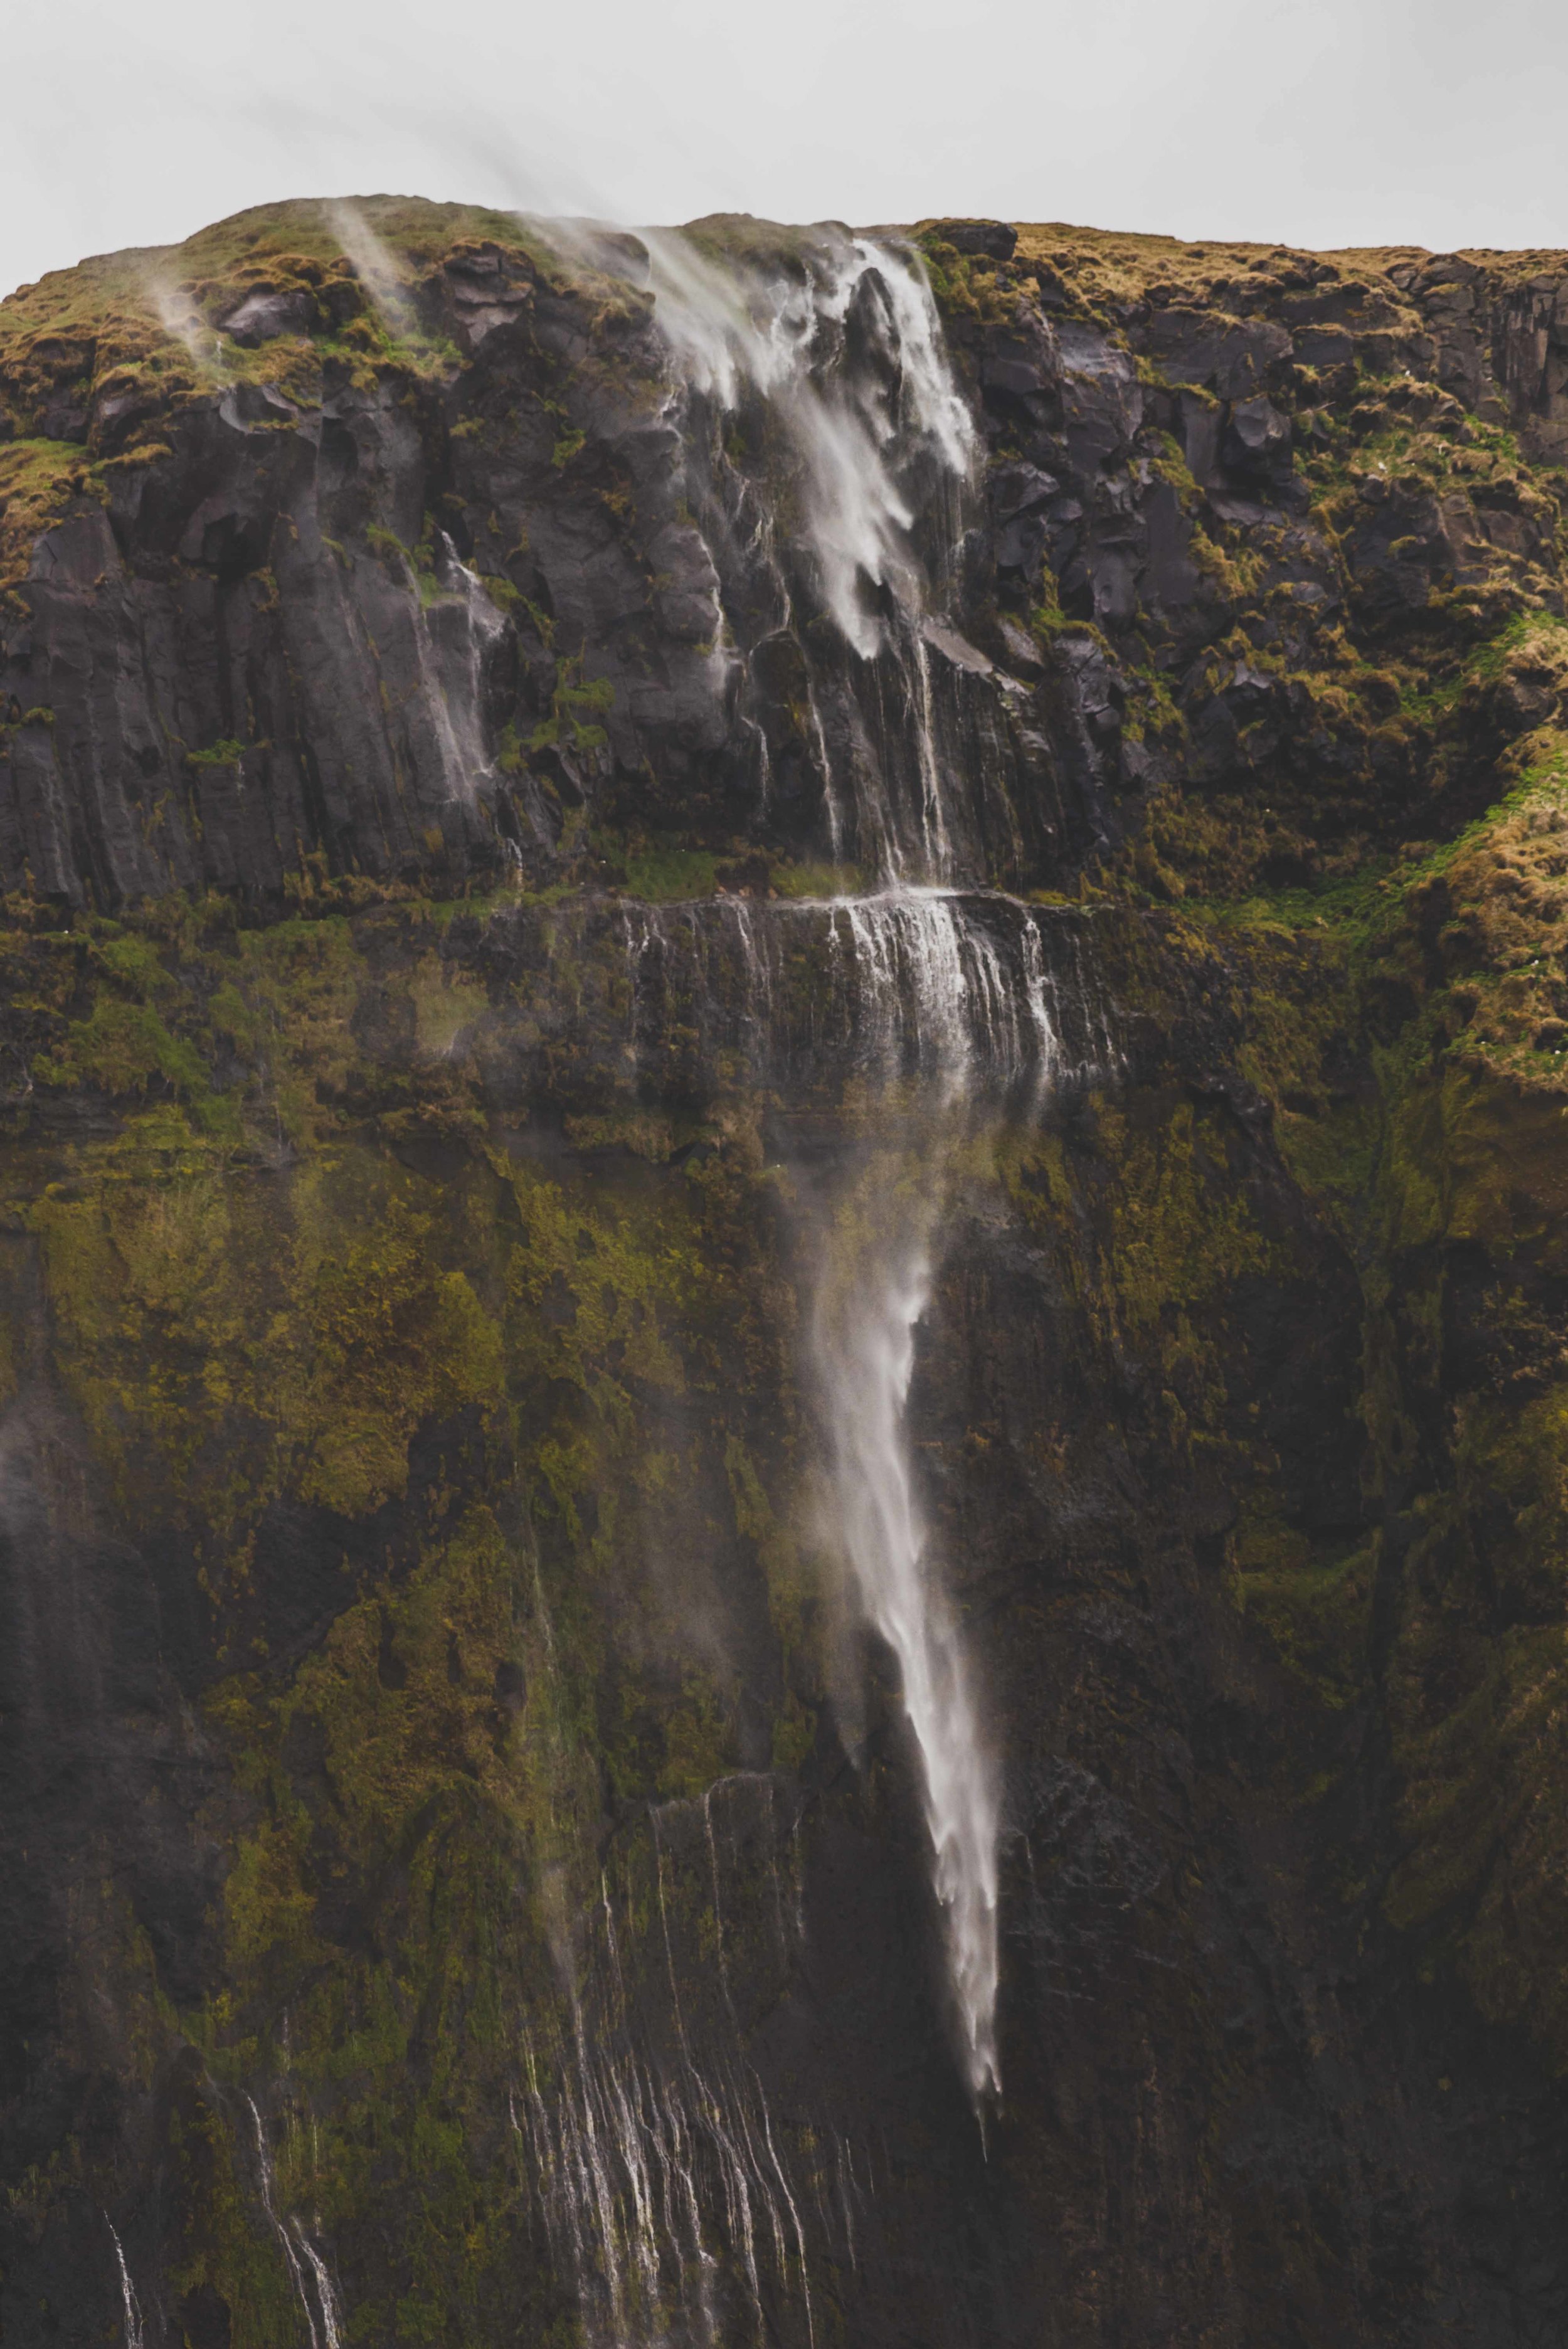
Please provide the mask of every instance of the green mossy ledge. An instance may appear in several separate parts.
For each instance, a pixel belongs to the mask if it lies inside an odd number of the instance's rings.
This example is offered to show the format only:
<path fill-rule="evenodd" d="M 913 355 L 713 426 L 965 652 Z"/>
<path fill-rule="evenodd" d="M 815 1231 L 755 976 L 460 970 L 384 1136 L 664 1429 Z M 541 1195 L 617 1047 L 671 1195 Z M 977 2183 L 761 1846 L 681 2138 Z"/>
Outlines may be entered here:
<path fill-rule="evenodd" d="M 628 797 L 614 696 L 563 644 L 523 561 L 495 601 L 533 667 L 495 736 L 497 771 L 556 795 L 533 867 L 447 853 L 385 859 L 290 842 L 274 886 L 119 891 L 92 853 L 45 885 L 13 871 L 0 939 L 5 2340 L 115 2338 L 122 2319 L 112 2221 L 151 2347 L 275 2349 L 308 2340 L 298 2236 L 329 2246 L 346 2341 L 562 2345 L 583 2339 L 571 2280 L 554 2256 L 526 2104 L 571 2094 L 573 2013 L 566 1952 L 624 1919 L 626 2011 L 713 2011 L 768 2088 L 782 2171 L 826 2197 L 844 2142 L 875 2212 L 859 2262 L 813 2251 L 815 2337 L 863 2344 L 989 2340 L 1515 2344 L 1568 2323 L 1561 2248 L 1568 2141 L 1568 637 L 1561 619 L 1561 257 L 1295 254 L 1026 229 L 1006 262 L 923 233 L 999 475 L 1064 395 L 1065 454 L 1082 478 L 1125 469 L 1187 550 L 1159 538 L 1122 605 L 1115 538 L 997 563 L 975 639 L 1013 646 L 1054 747 L 1056 861 L 998 875 L 1033 892 L 1115 1013 L 1115 1075 L 1068 1082 L 955 1133 L 910 1434 L 1006 1768 L 1001 2017 L 1005 2096 L 982 2152 L 942 2015 L 911 1758 L 884 1662 L 859 1653 L 823 1527 L 802 1208 L 825 1164 L 847 1237 L 907 1179 L 918 1137 L 850 1068 L 748 1059 L 746 1007 L 676 988 L 639 1048 L 627 923 L 744 890 L 783 905 L 855 885 L 808 828 Z M 327 366 L 416 417 L 436 386 L 459 454 L 504 428 L 430 290 L 456 249 L 557 266 L 514 222 L 455 208 L 366 207 L 409 306 L 366 312 L 316 207 L 279 208 L 204 233 L 153 275 L 191 305 L 189 348 L 147 307 L 147 257 L 84 265 L 0 306 L 9 630 L 56 523 L 108 511 L 199 427 L 204 335 L 247 288 L 309 295 L 300 333 L 229 355 L 232 371 L 304 403 Z M 1083 401 L 1099 377 L 997 375 L 1023 312 L 1101 337 L 1145 395 L 1150 439 L 1110 453 Z M 590 363 L 564 389 L 540 461 L 617 530 Z M 1265 392 L 1289 418 L 1306 505 L 1222 473 L 1222 426 Z M 180 738 L 191 806 L 273 738 L 214 705 Z M 443 587 L 423 507 L 390 544 L 343 543 L 413 609 Z M 809 1031 L 826 952 L 809 919 L 781 968 L 779 1028 Z M 35 760 L 77 720 L 32 700 L 2 746 Z M 132 388 L 148 412 L 122 463 L 101 419 Z M 265 619 L 273 574 L 225 582 Z"/>

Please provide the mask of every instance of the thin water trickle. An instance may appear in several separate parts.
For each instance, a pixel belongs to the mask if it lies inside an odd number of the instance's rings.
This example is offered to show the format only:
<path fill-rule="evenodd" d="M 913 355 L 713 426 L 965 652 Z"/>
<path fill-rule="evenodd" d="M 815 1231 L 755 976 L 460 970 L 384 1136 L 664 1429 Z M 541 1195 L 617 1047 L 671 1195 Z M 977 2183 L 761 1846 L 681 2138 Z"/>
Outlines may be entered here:
<path fill-rule="evenodd" d="M 105 2212 L 105 2219 L 113 2244 L 118 2266 L 124 2313 L 124 2349 L 144 2349 L 144 2323 L 139 2301 L 118 2232 Z"/>
<path fill-rule="evenodd" d="M 763 2080 L 748 2057 L 733 1993 L 728 1920 L 739 1914 L 740 1828 L 771 1883 L 771 1907 L 787 1942 L 776 1785 L 769 1774 L 738 1774 L 696 1797 L 652 1809 L 645 1854 L 617 1897 L 606 1874 L 558 1953 L 563 1974 L 562 2012 L 527 2039 L 511 2120 L 560 2272 L 572 2282 L 585 2338 L 593 2349 L 653 2349 L 665 2342 L 722 2349 L 745 2342 L 813 2349 L 817 2333 L 810 2262 L 837 2253 L 839 2224 L 830 2208 L 813 2243 L 803 2212 L 823 2206 L 823 2158 L 781 2135 Z M 717 2002 L 689 1976 L 692 1922 L 708 1909 L 720 1971 Z M 668 1992 L 665 2018 L 674 2036 L 647 2036 L 648 1971 Z M 694 2016 L 680 1988 L 684 1974 L 705 2013 Z M 780 1942 L 779 1961 L 786 1969 L 797 1952 Z"/>
<path fill-rule="evenodd" d="M 312 2349 L 342 2349 L 343 2322 L 335 2290 L 326 2264 L 299 2220 L 279 2211 L 274 2168 L 261 2114 L 253 2097 L 247 2095 L 256 2142 L 259 2180 L 263 2209 L 280 2246 L 305 2321 Z M 307 2281 L 307 2271 L 316 2288 L 314 2301 Z"/>

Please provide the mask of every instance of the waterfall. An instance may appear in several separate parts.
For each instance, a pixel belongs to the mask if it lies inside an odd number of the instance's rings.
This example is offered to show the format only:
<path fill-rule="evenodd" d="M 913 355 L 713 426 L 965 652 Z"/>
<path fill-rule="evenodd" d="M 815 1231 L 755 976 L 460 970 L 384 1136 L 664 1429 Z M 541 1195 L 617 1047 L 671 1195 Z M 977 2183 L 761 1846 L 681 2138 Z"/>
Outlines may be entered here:
<path fill-rule="evenodd" d="M 946 365 L 934 304 L 913 253 L 861 236 L 803 246 L 801 274 L 719 267 L 683 234 L 648 235 L 657 318 L 686 379 L 732 413 L 748 385 L 760 394 L 793 447 L 803 484 L 802 533 L 814 556 L 823 600 L 845 638 L 864 659 L 873 657 L 888 642 L 888 621 L 872 607 L 866 589 L 889 588 L 905 614 L 918 615 L 923 588 L 910 535 L 917 519 L 907 480 L 913 457 L 929 451 L 951 480 L 966 479 L 976 453 L 974 425 Z M 823 361 L 841 356 L 843 330 L 858 293 L 862 295 L 865 329 L 882 365 L 853 368 Z"/>
<path fill-rule="evenodd" d="M 619 1078 L 636 1092 L 713 1099 L 736 1082 L 851 1115 L 858 1133 L 825 1175 L 797 1168 L 827 1523 L 851 1615 L 886 1643 L 912 1735 L 962 2077 L 983 2124 L 1001 2084 L 996 2030 L 1000 1758 L 984 1733 L 980 1682 L 919 1487 L 907 1419 L 920 1325 L 933 1293 L 949 1203 L 983 1120 L 1037 1104 L 1050 1082 L 1099 1050 L 1057 940 L 1081 916 L 1044 913 L 991 886 L 985 840 L 1018 837 L 1016 817 L 985 802 L 994 713 L 976 728 L 965 694 L 995 696 L 991 664 L 963 639 L 948 610 L 978 447 L 917 252 L 897 242 L 830 228 L 751 233 L 650 233 L 650 284 L 670 376 L 665 413 L 682 444 L 683 506 L 706 540 L 717 588 L 710 661 L 756 747 L 757 816 L 766 823 L 778 772 L 768 725 L 783 725 L 748 656 L 786 631 L 797 655 L 786 744 L 817 761 L 824 844 L 858 861 L 873 886 L 816 899 L 717 897 L 584 913 L 562 945 L 606 925 L 606 1004 L 621 1025 Z M 603 1878 L 597 1901 L 560 1892 L 551 1933 L 561 1991 L 530 2023 L 511 2113 L 538 2220 L 592 2349 L 766 2342 L 814 2349 L 820 2311 L 877 2251 L 851 2133 L 833 2114 L 778 2111 L 753 2057 L 758 1950 L 730 1940 L 737 1807 L 769 1789 L 752 1837 L 770 1853 L 779 2003 L 808 1964 L 804 1874 L 784 1901 L 770 1780 L 733 1777 L 696 1803 L 651 1806 L 617 1899 Z"/>
<path fill-rule="evenodd" d="M 996 2091 L 998 1758 L 987 1749 L 963 1631 L 923 1521 L 904 1425 L 919 1319 L 926 1308 L 954 1164 L 978 1123 L 1013 1105 L 1028 1112 L 1052 1085 L 1100 1073 L 1116 1064 L 1106 1011 L 1083 968 L 1076 914 L 1054 922 L 1003 895 L 896 888 L 864 897 L 768 903 L 726 900 L 621 907 L 629 1035 L 635 1066 L 656 1066 L 666 1036 L 679 1035 L 707 1071 L 736 1063 L 745 1081 L 800 1097 L 834 1072 L 860 1102 L 873 1154 L 835 1183 L 800 1183 L 801 1237 L 816 1291 L 810 1319 L 832 1501 L 830 1543 L 841 1553 L 858 1611 L 892 1649 L 916 1744 L 965 2078 L 978 2103 Z M 896 1136 L 919 1133 L 901 1156 Z"/>
<path fill-rule="evenodd" d="M 716 259 L 687 233 L 649 236 L 655 310 L 687 404 L 680 424 L 699 438 L 704 404 L 721 419 L 759 409 L 772 449 L 772 512 L 753 478 L 731 491 L 730 522 L 773 599 L 773 625 L 785 627 L 800 600 L 832 620 L 845 653 L 824 690 L 820 651 L 808 657 L 810 731 L 820 758 L 824 815 L 835 855 L 843 832 L 840 781 L 852 785 L 856 847 L 879 871 L 878 890 L 808 905 L 629 912 L 626 957 L 634 1040 L 655 990 L 661 1026 L 676 1002 L 694 1017 L 705 1058 L 738 1050 L 753 1079 L 773 1077 L 797 1040 L 780 1034 L 784 962 L 825 949 L 813 1027 L 793 1057 L 814 1077 L 837 1049 L 877 1086 L 909 1079 L 929 1086 L 938 1125 L 981 1089 L 992 1096 L 1032 1074 L 1037 1098 L 1060 1058 L 1038 921 L 1016 900 L 953 887 L 962 857 L 955 784 L 942 737 L 930 645 L 972 677 L 990 668 L 941 614 L 978 448 L 974 425 L 948 364 L 934 304 L 916 252 L 892 242 L 818 228 L 775 243 L 742 238 L 746 259 Z M 995 2033 L 998 1795 L 957 1613 L 943 1587 L 915 1489 L 904 1422 L 919 1319 L 930 1293 L 943 1180 L 940 1149 L 926 1153 L 902 1215 L 865 1231 L 851 1252 L 826 1243 L 813 1319 L 838 1537 L 859 1609 L 893 1651 L 917 1747 L 965 2075 L 977 2104 L 998 2088 Z M 714 985 L 727 921 L 738 988 Z M 730 462 L 717 431 L 708 435 L 711 478 L 722 488 Z M 738 993 L 745 1011 L 726 1023 L 715 1009 Z"/>
<path fill-rule="evenodd" d="M 818 1277 L 813 1341 L 830 1468 L 832 1517 L 829 1531 L 845 1555 L 863 1617 L 886 1643 L 897 1663 L 903 1705 L 919 1751 L 923 1800 L 965 2075 L 977 2106 L 1000 2088 L 994 2020 L 997 1977 L 997 1852 L 999 1802 L 995 1760 L 982 1733 L 974 1679 L 955 1609 L 942 1583 L 916 1486 L 905 1423 L 918 1327 L 931 1297 L 944 1153 L 939 1140 L 901 1181 L 879 1154 L 858 1190 L 842 1205 Z"/>

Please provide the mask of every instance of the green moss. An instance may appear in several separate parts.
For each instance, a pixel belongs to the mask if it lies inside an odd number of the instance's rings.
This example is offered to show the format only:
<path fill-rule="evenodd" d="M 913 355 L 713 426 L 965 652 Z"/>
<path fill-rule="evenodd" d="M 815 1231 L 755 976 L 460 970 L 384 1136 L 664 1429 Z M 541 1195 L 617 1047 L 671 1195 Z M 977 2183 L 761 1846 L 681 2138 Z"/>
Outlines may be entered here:
<path fill-rule="evenodd" d="M 716 867 L 721 859 L 712 852 L 678 847 L 645 845 L 628 852 L 625 862 L 628 886 L 633 895 L 652 902 L 675 902 L 714 895 Z"/>
<path fill-rule="evenodd" d="M 856 866 L 820 863 L 779 864 L 772 867 L 772 884 L 779 895 L 790 899 L 824 899 L 864 894 L 867 885 L 866 875 Z"/>
<path fill-rule="evenodd" d="M 296 1487 L 304 1499 L 320 1501 L 341 1516 L 360 1516 L 405 1488 L 409 1439 L 425 1418 L 447 1418 L 468 1404 L 493 1404 L 499 1398 L 501 1370 L 500 1339 L 462 1271 L 439 1272 L 434 1260 L 432 1218 L 413 1212 L 393 1193 L 378 1227 L 336 1259 L 321 1261 L 311 1288 L 311 1373 L 300 1431 L 306 1453 Z"/>
<path fill-rule="evenodd" d="M 193 1041 L 171 1031 L 151 1005 L 100 998 L 87 1019 L 71 1024 L 64 1047 L 34 1061 L 34 1074 L 41 1082 L 60 1088 L 88 1082 L 111 1094 L 145 1093 L 155 1078 L 161 1078 L 178 1093 L 201 1128 L 219 1135 L 236 1132 L 232 1106 L 212 1092 L 207 1070 Z"/>
<path fill-rule="evenodd" d="M 1326 1554 L 1300 1529 L 1284 1521 L 1267 1492 L 1253 1495 L 1243 1507 L 1234 1546 L 1238 1596 L 1244 1613 L 1265 1630 L 1280 1659 L 1316 1700 L 1336 1711 L 1365 1697 L 1369 1687 L 1373 1601 L 1379 1548 L 1376 1537 L 1338 1555 Z"/>
<path fill-rule="evenodd" d="M 662 1724 L 664 1751 L 657 1773 L 658 1793 L 666 1799 L 697 1797 L 735 1767 L 737 1760 L 731 1730 L 734 1713 L 733 1697 L 717 1688 L 708 1676 L 694 1666 L 683 1673 L 681 1698 L 668 1709 Z"/>
<path fill-rule="evenodd" d="M 816 1710 L 809 1700 L 824 1683 L 826 1660 L 820 1652 L 820 1593 L 792 1526 L 776 1513 L 755 1463 L 741 1439 L 732 1433 L 726 1438 L 725 1461 L 738 1532 L 753 1544 L 766 1578 L 769 1617 L 779 1647 L 784 1686 L 783 1700 L 776 1713 L 772 1733 L 773 1757 L 776 1767 L 793 1772 L 801 1768 L 816 1736 Z"/>
<path fill-rule="evenodd" d="M 941 223 L 921 229 L 919 242 L 928 280 L 940 309 L 948 317 L 958 321 L 1002 322 L 1011 318 L 1016 298 L 997 284 L 995 266 L 985 256 L 962 254 L 943 235 Z"/>
<path fill-rule="evenodd" d="M 608 678 L 583 678 L 580 660 L 562 660 L 558 665 L 550 718 L 542 722 L 530 736 L 528 747 L 535 751 L 559 743 L 583 754 L 604 747 L 609 738 L 596 719 L 612 709 L 614 687 Z"/>
<path fill-rule="evenodd" d="M 758 1293 L 747 1154 L 712 1134 L 707 1171 L 684 1174 L 662 1150 L 625 1156 L 658 1190 L 549 1182 L 502 1159 L 433 1193 L 372 1147 L 305 1138 L 289 1171 L 241 1171 L 191 1132 L 119 1144 L 81 1195 L 45 1201 L 36 1222 L 62 1366 L 131 1526 L 167 1526 L 173 1495 L 233 1649 L 263 1570 L 253 1530 L 274 1495 L 342 1522 L 377 1508 L 384 1537 L 345 1578 L 335 1617 L 300 1661 L 242 1652 L 204 1702 L 206 1735 L 231 1763 L 219 1992 L 159 2024 L 199 2054 L 213 2089 L 175 2100 L 167 2151 L 180 2207 L 179 2291 L 217 2293 L 241 2342 L 294 2340 L 299 2322 L 289 2280 L 258 2198 L 246 2095 L 263 2107 L 280 2209 L 334 2240 L 362 2227 L 368 2203 L 397 2210 L 396 2239 L 361 2238 L 351 2322 L 367 2338 L 549 2337 L 550 2295 L 528 2253 L 511 2160 L 489 2151 L 527 2037 L 552 2010 L 563 1900 L 589 1897 L 603 1788 L 631 1804 L 700 1797 L 737 1763 L 735 1674 L 690 1652 L 690 1590 L 664 1580 L 685 1544 L 749 1544 L 794 1683 L 779 1709 L 781 1753 L 802 1755 L 810 1735 L 810 1597 L 763 1468 L 726 1416 L 746 1411 Z M 265 1032 L 263 982 L 297 978 L 308 1019 L 331 1025 L 336 926 L 231 950 L 229 1028 L 248 1049 Z M 716 1426 L 688 1447 L 655 1442 L 648 1398 L 698 1393 Z M 468 1413 L 464 1449 L 411 1480 L 411 1431 Z M 177 973 L 122 954 L 123 979 L 174 987 Z M 717 1513 L 710 1531 L 690 1502 L 707 1476 Z"/>
<path fill-rule="evenodd" d="M 1191 1103 L 1180 1103 L 1157 1136 L 1129 1133 L 1119 1112 L 1104 1106 L 1100 1112 L 1103 1145 L 1118 1164 L 1119 1177 L 1104 1266 L 1106 1290 L 1117 1325 L 1137 1344 L 1153 1344 L 1168 1375 L 1183 1363 L 1212 1378 L 1215 1356 L 1198 1317 L 1241 1276 L 1269 1268 L 1271 1253 L 1244 1201 L 1232 1190 L 1221 1132 L 1202 1121 Z"/>

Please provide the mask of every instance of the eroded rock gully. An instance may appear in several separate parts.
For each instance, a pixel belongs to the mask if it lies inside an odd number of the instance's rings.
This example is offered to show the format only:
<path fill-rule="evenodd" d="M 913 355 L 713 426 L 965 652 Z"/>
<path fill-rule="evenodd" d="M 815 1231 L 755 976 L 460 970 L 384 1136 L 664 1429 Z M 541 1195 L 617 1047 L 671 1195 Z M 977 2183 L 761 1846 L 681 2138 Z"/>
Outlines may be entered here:
<path fill-rule="evenodd" d="M 1564 2338 L 1564 1645 L 1568 828 L 1563 558 L 1568 260 L 1553 254 L 1302 254 L 964 221 L 866 235 L 725 219 L 646 238 L 387 200 L 247 213 L 173 250 L 92 262 L 0 305 L 0 1257 L 5 2339 L 245 2349 L 368 2344 L 1545 2344 Z"/>

